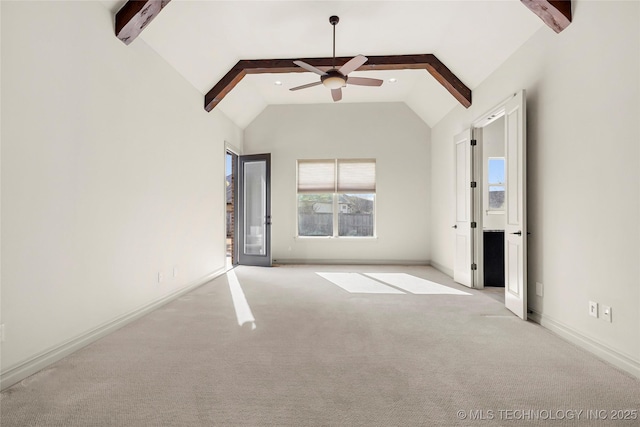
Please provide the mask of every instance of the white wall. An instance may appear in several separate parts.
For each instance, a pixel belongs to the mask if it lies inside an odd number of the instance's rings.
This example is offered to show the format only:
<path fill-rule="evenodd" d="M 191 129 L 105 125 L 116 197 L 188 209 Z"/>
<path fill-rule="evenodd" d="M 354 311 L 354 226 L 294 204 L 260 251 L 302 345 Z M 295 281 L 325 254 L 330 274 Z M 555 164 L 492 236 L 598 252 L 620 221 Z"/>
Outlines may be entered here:
<path fill-rule="evenodd" d="M 91 330 L 179 290 L 192 285 L 224 266 L 224 141 L 241 147 L 242 133 L 221 112 L 206 113 L 202 106 L 202 96 L 140 39 L 126 46 L 114 36 L 112 14 L 99 2 L 1 2 L 2 11 L 2 317 L 6 338 L 2 346 L 2 375 Z M 158 272 L 164 273 L 164 282 L 158 283 Z M 173 278 L 173 267 L 178 267 L 178 276 Z"/>
<path fill-rule="evenodd" d="M 637 125 L 640 112 L 640 2 L 579 1 L 574 4 L 574 22 L 559 35 L 544 27 L 473 92 L 473 106 L 468 110 L 458 107 L 432 129 L 432 259 L 447 270 L 453 267 L 453 234 L 450 227 L 453 216 L 453 155 L 452 137 L 511 94 L 523 88 L 527 91 L 528 126 L 528 216 L 531 235 L 529 241 L 529 306 L 543 324 L 640 376 L 640 147 L 638 143 Z M 588 300 L 613 306 L 613 324 L 588 316 Z M 535 282 L 544 284 L 544 297 L 535 296 Z"/>
<path fill-rule="evenodd" d="M 425 263 L 430 259 L 429 247 L 430 129 L 403 103 L 383 104 L 338 104 L 269 106 L 246 128 L 244 138 L 244 154 L 268 153 L 272 155 L 272 252 L 274 260 L 304 262 L 322 261 L 345 262 L 402 262 Z M 296 160 L 314 158 L 375 158 L 377 178 L 376 211 L 377 239 L 337 238 L 296 238 Z"/>

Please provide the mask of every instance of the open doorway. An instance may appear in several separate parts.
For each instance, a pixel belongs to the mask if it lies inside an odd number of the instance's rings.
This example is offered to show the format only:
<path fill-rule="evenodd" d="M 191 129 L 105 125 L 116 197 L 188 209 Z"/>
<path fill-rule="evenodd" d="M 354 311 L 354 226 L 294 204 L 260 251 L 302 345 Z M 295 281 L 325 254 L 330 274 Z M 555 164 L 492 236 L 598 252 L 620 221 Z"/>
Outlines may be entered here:
<path fill-rule="evenodd" d="M 471 128 L 454 137 L 455 195 L 454 254 L 454 280 L 466 286 L 483 289 L 485 285 L 485 262 L 496 261 L 497 278 L 505 281 L 499 289 L 504 289 L 505 307 L 524 320 L 527 320 L 527 240 L 526 205 L 526 127 L 525 92 L 521 91 L 511 96 L 492 111 L 474 122 Z M 497 253 L 485 252 L 485 236 L 487 241 L 495 241 Z M 497 233 L 496 237 L 489 233 Z"/>
<path fill-rule="evenodd" d="M 475 179 L 481 183 L 476 189 L 483 193 L 474 199 L 475 236 L 473 249 L 477 265 L 474 279 L 474 287 L 499 290 L 504 294 L 505 307 L 524 320 L 527 320 L 527 244 L 526 197 L 526 126 L 525 93 L 520 91 L 509 98 L 494 110 L 473 123 L 477 149 L 473 167 Z"/>
<path fill-rule="evenodd" d="M 477 161 L 476 168 L 479 182 L 478 189 L 478 207 L 477 213 L 479 229 L 477 233 L 477 244 L 476 248 L 478 261 L 477 282 L 477 288 L 483 288 L 488 296 L 504 304 L 505 300 L 504 288 L 505 284 L 505 195 L 506 182 L 505 173 L 505 124 L 504 115 L 487 119 L 482 126 L 477 128 L 475 134 L 478 142 L 477 149 Z"/>
<path fill-rule="evenodd" d="M 239 155 L 227 144 L 225 150 L 225 195 L 226 217 L 225 238 L 226 268 L 230 269 L 238 265 L 271 266 L 272 262 L 270 245 L 271 225 L 270 202 L 270 154 Z"/>
<path fill-rule="evenodd" d="M 505 211 L 505 149 L 504 116 L 501 116 L 482 128 L 481 167 L 483 177 L 481 186 L 482 198 L 482 229 L 481 233 L 483 261 L 482 266 L 482 277 L 481 282 L 486 287 L 504 287 L 505 281 L 504 249 Z"/>
<path fill-rule="evenodd" d="M 236 217 L 235 219 L 237 194 L 236 186 L 237 178 L 237 161 L 238 155 L 227 149 L 225 155 L 225 189 L 226 211 L 226 234 L 225 238 L 226 262 L 226 267 L 231 268 L 237 264 L 236 237 Z"/>

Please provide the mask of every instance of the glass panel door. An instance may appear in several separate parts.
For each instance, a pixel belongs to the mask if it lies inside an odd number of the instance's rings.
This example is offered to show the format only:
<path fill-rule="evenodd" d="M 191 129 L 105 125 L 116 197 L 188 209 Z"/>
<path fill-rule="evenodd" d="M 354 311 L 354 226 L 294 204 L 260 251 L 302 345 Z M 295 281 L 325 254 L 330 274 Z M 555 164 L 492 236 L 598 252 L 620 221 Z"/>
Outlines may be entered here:
<path fill-rule="evenodd" d="M 271 266 L 270 237 L 271 226 L 270 203 L 270 154 L 239 156 L 239 213 L 238 217 L 239 247 L 238 260 L 241 265 Z"/>

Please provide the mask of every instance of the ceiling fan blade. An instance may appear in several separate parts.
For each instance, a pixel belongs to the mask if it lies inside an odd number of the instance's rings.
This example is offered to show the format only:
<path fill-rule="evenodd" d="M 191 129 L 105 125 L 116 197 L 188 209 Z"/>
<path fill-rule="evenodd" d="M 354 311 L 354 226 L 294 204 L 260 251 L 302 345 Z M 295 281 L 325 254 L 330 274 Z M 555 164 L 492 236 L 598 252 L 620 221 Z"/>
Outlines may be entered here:
<path fill-rule="evenodd" d="M 334 102 L 340 101 L 342 98 L 342 90 L 339 88 L 335 89 L 332 89 L 331 92 Z"/>
<path fill-rule="evenodd" d="M 347 84 L 353 85 L 368 86 L 380 86 L 383 84 L 383 80 L 379 79 L 368 78 L 358 77 L 349 77 L 347 81 Z"/>
<path fill-rule="evenodd" d="M 296 65 L 307 70 L 315 73 L 322 76 L 326 74 L 327 73 L 311 65 L 299 60 L 293 61 L 295 65 Z"/>
<path fill-rule="evenodd" d="M 346 75 L 362 66 L 368 59 L 368 58 L 362 55 L 358 55 L 350 60 L 341 67 L 338 71 L 344 75 Z"/>
<path fill-rule="evenodd" d="M 315 82 L 299 86 L 292 88 L 288 89 L 291 91 L 294 91 L 311 87 L 317 86 L 322 84 L 321 80 L 317 82 Z"/>

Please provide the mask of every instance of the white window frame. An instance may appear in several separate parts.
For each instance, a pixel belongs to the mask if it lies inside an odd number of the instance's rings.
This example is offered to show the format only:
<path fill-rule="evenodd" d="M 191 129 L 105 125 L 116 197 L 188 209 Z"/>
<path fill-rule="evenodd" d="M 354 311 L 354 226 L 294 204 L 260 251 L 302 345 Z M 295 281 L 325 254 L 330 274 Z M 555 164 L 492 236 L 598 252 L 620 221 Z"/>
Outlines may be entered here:
<path fill-rule="evenodd" d="M 371 236 L 339 236 L 339 221 L 340 209 L 339 198 L 341 194 L 358 194 L 358 191 L 338 191 L 338 172 L 340 162 L 347 163 L 374 163 L 374 168 L 377 163 L 376 159 L 368 158 L 357 158 L 353 159 L 298 159 L 296 162 L 296 178 L 295 207 L 296 211 L 295 216 L 295 238 L 306 239 L 331 239 L 335 238 L 342 239 L 354 239 L 358 240 L 365 239 L 377 239 L 377 194 L 376 190 L 377 182 L 377 173 L 374 171 L 374 186 L 373 190 L 369 189 L 365 191 L 361 191 L 360 194 L 369 194 L 373 195 L 373 209 L 372 213 L 373 217 L 373 230 Z M 300 194 L 332 194 L 332 236 L 305 236 L 299 234 L 299 217 L 298 206 Z M 326 162 L 328 161 L 334 162 L 334 187 L 332 192 L 326 191 L 310 192 L 299 192 L 299 171 L 301 162 Z"/>
<path fill-rule="evenodd" d="M 490 188 L 493 186 L 500 186 L 505 187 L 505 193 L 506 191 L 506 186 L 505 182 L 500 182 L 494 183 L 489 180 L 489 165 L 492 160 L 502 160 L 504 167 L 506 167 L 506 161 L 504 156 L 495 156 L 491 157 L 488 157 L 486 165 L 487 169 L 487 178 L 486 193 L 487 206 L 486 213 L 490 215 L 497 214 L 504 214 L 505 210 L 504 206 L 500 209 L 490 208 Z M 503 171 L 503 176 L 506 176 L 506 170 Z"/>

